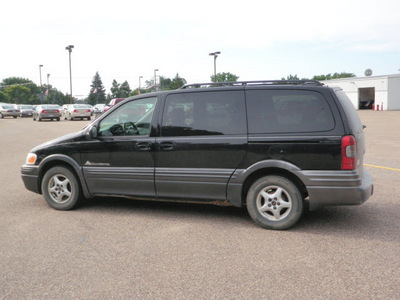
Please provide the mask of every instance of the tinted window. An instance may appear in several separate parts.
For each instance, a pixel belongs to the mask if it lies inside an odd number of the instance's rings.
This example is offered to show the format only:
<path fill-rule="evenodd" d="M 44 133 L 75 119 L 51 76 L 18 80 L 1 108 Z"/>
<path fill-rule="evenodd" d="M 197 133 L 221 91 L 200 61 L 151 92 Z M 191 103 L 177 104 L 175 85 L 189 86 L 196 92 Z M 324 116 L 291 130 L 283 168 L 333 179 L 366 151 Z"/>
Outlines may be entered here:
<path fill-rule="evenodd" d="M 249 133 L 286 133 L 327 131 L 334 129 L 334 121 L 332 113 L 326 100 L 320 93 L 312 91 L 296 90 L 252 90 L 246 92 Z"/>
<path fill-rule="evenodd" d="M 244 101 L 244 96 L 242 91 L 222 91 L 218 92 L 211 92 L 191 93 L 175 94 L 169 95 L 166 99 L 162 123 L 162 136 L 184 136 L 207 135 L 221 135 L 246 134 L 245 106 Z"/>
<path fill-rule="evenodd" d="M 129 102 L 115 110 L 106 117 L 100 122 L 98 136 L 121 136 L 144 135 L 149 135 L 151 122 L 157 98 L 153 97 Z"/>
<path fill-rule="evenodd" d="M 351 102 L 351 101 L 347 96 L 342 90 L 335 90 L 335 92 L 337 96 L 345 110 L 346 115 L 347 113 L 349 124 L 350 122 L 351 129 L 355 131 L 353 132 L 361 131 L 362 129 L 362 124 L 360 120 L 359 116 L 354 106 Z"/>

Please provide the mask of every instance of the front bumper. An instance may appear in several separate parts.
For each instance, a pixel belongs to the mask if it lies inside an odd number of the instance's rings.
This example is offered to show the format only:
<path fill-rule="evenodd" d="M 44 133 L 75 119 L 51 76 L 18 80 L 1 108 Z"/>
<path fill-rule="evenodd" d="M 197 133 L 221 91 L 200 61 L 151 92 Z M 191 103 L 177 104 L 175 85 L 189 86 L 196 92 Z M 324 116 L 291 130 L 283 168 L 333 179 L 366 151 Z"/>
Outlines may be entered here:
<path fill-rule="evenodd" d="M 41 192 L 39 186 L 39 170 L 38 166 L 30 165 L 23 165 L 21 168 L 21 176 L 25 186 L 27 190 L 40 194 Z"/>
<path fill-rule="evenodd" d="M 359 205 L 368 200 L 373 193 L 373 186 L 372 179 L 369 173 L 365 169 L 361 177 L 356 169 L 355 171 L 334 171 L 330 172 L 324 171 L 304 171 L 300 176 L 306 186 L 309 195 L 308 200 L 311 210 L 321 206 L 355 205 Z"/>

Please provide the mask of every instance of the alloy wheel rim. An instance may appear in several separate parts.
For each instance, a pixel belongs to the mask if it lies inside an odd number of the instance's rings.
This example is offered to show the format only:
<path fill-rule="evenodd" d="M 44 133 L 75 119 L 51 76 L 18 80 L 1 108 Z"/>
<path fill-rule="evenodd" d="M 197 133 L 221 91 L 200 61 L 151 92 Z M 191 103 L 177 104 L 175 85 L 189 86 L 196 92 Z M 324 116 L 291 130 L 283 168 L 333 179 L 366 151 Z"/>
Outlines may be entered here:
<path fill-rule="evenodd" d="M 62 204 L 67 202 L 71 199 L 72 195 L 72 186 L 70 181 L 66 176 L 61 174 L 56 174 L 58 175 L 55 175 L 49 180 L 48 189 L 49 194 L 52 200 L 57 203 Z"/>
<path fill-rule="evenodd" d="M 292 200 L 289 194 L 286 190 L 279 186 L 272 185 L 266 187 L 261 190 L 257 196 L 256 205 L 257 205 L 257 209 L 262 216 L 271 221 L 279 221 L 287 217 L 290 212 L 292 208 Z"/>

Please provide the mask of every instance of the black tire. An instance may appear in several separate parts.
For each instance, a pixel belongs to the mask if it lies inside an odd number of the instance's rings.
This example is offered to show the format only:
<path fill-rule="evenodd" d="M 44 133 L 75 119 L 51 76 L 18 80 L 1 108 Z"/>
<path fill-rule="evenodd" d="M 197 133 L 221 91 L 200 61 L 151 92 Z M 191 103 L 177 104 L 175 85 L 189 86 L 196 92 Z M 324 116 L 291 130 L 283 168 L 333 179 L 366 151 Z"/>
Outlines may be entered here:
<path fill-rule="evenodd" d="M 43 120 L 39 117 L 38 120 L 40 122 Z"/>
<path fill-rule="evenodd" d="M 279 230 L 287 229 L 293 226 L 301 217 L 303 210 L 303 199 L 299 190 L 295 184 L 286 178 L 279 176 L 272 175 L 270 176 L 263 177 L 253 183 L 248 192 L 246 202 L 248 212 L 252 219 L 263 228 Z"/>
<path fill-rule="evenodd" d="M 16 117 L 18 116 L 13 116 L 14 119 L 18 118 Z"/>
<path fill-rule="evenodd" d="M 60 121 L 60 118 L 56 118 L 57 121 Z"/>
<path fill-rule="evenodd" d="M 0 119 L 2 119 L 4 117 L 3 114 L 0 113 Z"/>
<path fill-rule="evenodd" d="M 76 207 L 79 203 L 81 196 L 81 189 L 76 177 L 72 171 L 65 167 L 58 166 L 52 168 L 47 171 L 43 178 L 41 187 L 43 195 L 48 205 L 57 210 L 70 210 Z"/>

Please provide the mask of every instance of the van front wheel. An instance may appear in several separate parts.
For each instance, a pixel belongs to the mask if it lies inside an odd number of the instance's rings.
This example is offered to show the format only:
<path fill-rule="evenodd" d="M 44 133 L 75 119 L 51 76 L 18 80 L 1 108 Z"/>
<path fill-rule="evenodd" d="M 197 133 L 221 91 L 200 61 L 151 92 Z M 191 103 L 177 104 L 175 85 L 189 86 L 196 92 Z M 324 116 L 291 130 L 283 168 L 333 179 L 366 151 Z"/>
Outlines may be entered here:
<path fill-rule="evenodd" d="M 45 199 L 48 204 L 53 208 L 59 210 L 68 210 L 72 209 L 77 206 L 79 199 L 81 195 L 81 191 L 80 186 L 75 176 L 72 171 L 67 168 L 61 166 L 57 166 L 52 168 L 47 171 L 43 178 L 42 185 L 42 192 Z"/>
<path fill-rule="evenodd" d="M 253 183 L 248 192 L 246 202 L 247 210 L 254 221 L 262 227 L 269 229 L 281 230 L 290 228 L 292 226 L 298 221 L 302 214 L 303 210 L 303 201 L 301 193 L 295 184 L 286 178 L 279 176 L 272 175 L 270 176 L 263 177 Z"/>

